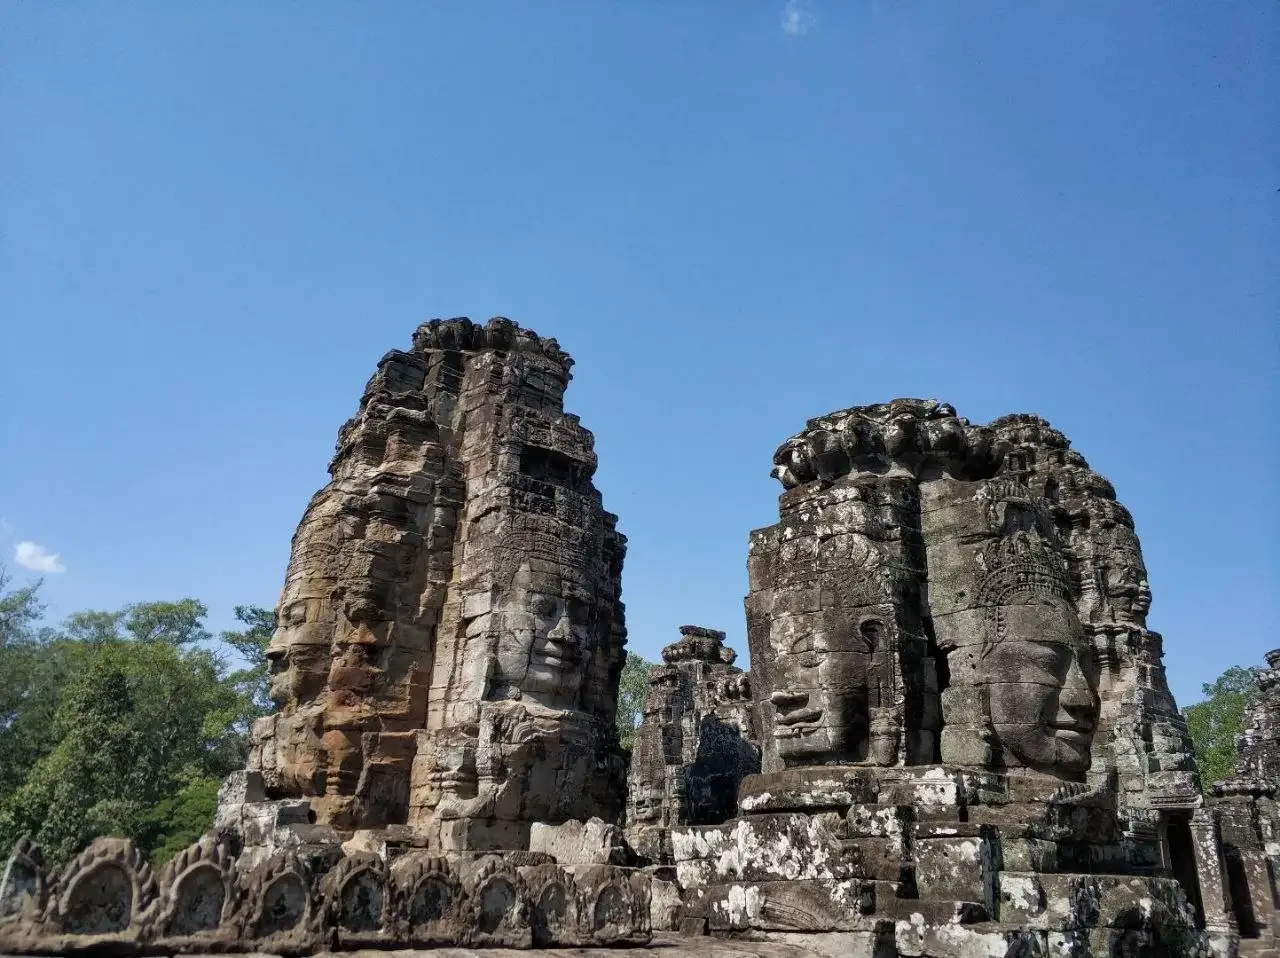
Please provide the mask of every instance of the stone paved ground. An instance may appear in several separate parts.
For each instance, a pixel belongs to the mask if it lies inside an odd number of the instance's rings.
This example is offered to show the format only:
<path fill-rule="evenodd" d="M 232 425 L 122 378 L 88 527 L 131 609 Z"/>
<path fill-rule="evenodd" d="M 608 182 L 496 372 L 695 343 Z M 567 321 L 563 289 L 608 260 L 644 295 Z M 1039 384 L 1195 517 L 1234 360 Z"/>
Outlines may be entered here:
<path fill-rule="evenodd" d="M 428 951 L 371 951 L 347 953 L 342 958 L 410 958 L 429 955 L 433 958 L 533 958 L 543 956 L 558 958 L 847 958 L 851 953 L 847 937 L 840 935 L 818 935 L 796 936 L 808 939 L 804 945 L 775 942 L 728 941 L 709 937 L 683 937 L 672 934 L 656 934 L 650 946 L 634 948 L 590 948 L 542 949 L 531 951 L 492 949 L 447 948 Z"/>
<path fill-rule="evenodd" d="M 1269 937 L 1255 939 L 1241 939 L 1239 953 L 1240 958 L 1280 958 L 1280 951 L 1275 940 Z"/>
<path fill-rule="evenodd" d="M 774 942 L 726 941 L 708 937 L 689 938 L 671 934 L 657 934 L 649 946 L 629 948 L 583 948 L 527 950 L 452 948 L 421 950 L 377 951 L 373 950 L 342 952 L 340 958 L 464 958 L 601 958 L 847 958 L 851 953 L 847 939 L 840 935 L 807 935 L 805 945 Z M 275 956 L 242 953 L 215 956 L 219 958 L 279 958 Z M 323 954 L 315 958 L 339 958 Z M 195 955 L 184 958 L 216 958 Z M 0 958 L 17 958 L 1 953 Z"/>
<path fill-rule="evenodd" d="M 530 952 L 521 950 L 449 948 L 425 952 L 415 951 L 362 953 L 361 958 L 390 958 L 415 958 L 428 955 L 432 958 L 530 958 L 534 956 L 554 956 L 558 958 L 655 958 L 831 958 L 847 952 L 817 951 L 795 945 L 757 942 L 727 942 L 709 938 L 685 938 L 641 948 L 596 948 L 542 949 Z"/>

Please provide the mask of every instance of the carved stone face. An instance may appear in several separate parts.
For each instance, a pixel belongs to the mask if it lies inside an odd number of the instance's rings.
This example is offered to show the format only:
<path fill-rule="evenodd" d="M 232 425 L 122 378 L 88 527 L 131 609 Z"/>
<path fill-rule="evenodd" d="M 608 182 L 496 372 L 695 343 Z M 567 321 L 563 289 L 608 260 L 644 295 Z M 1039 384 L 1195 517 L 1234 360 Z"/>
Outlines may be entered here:
<path fill-rule="evenodd" d="M 988 692 L 991 724 L 1006 767 L 1025 767 L 1069 778 L 1083 774 L 1090 767 L 1090 749 L 1098 718 L 1097 677 L 1089 647 L 1080 634 L 1073 612 L 1063 603 L 1046 600 L 1036 604 L 1012 606 L 1005 609 L 1006 637 L 983 652 L 980 666 Z"/>
<path fill-rule="evenodd" d="M 647 825 L 661 824 L 663 807 L 666 797 L 664 788 L 657 785 L 647 785 L 635 789 L 632 794 L 633 805 L 629 819 L 632 824 Z"/>
<path fill-rule="evenodd" d="M 495 660 L 490 682 L 498 697 L 518 689 L 522 696 L 549 708 L 578 709 L 587 660 L 595 646 L 589 605 L 573 588 L 531 571 L 529 563 L 524 563 L 504 596 L 498 616 L 499 632 Z"/>
<path fill-rule="evenodd" d="M 279 706 L 311 701 L 323 690 L 330 668 L 330 637 L 324 625 L 317 621 L 320 600 L 304 597 L 302 586 L 291 583 L 286 589 L 279 606 L 277 628 L 266 651 L 271 673 L 269 688 L 271 697 Z"/>
<path fill-rule="evenodd" d="M 277 646 L 273 645 L 267 652 L 270 671 L 269 694 L 273 702 L 282 707 L 292 704 L 309 702 L 318 697 L 324 688 L 330 665 L 330 650 L 328 646 L 305 645 Z"/>
<path fill-rule="evenodd" d="M 441 819 L 475 818 L 505 820 L 561 820 L 579 811 L 591 760 L 586 718 L 576 719 L 532 706 L 532 713 L 523 702 L 486 703 L 478 728 L 466 727 L 447 731 L 432 744 L 430 765 L 424 781 L 436 794 L 436 812 Z"/>
<path fill-rule="evenodd" d="M 795 636 L 775 633 L 772 642 L 776 656 L 774 667 L 775 690 L 769 695 L 776 714 L 774 733 L 778 754 L 787 766 L 857 761 L 865 758 L 868 736 L 868 677 L 873 662 L 866 629 L 849 628 L 840 616 L 828 616 L 824 629 Z"/>
<path fill-rule="evenodd" d="M 432 752 L 431 768 L 426 777 L 427 784 L 439 793 L 441 805 L 451 802 L 465 802 L 476 798 L 478 790 L 474 733 L 473 729 L 471 734 L 463 734 L 455 737 L 443 736 L 435 743 Z"/>
<path fill-rule="evenodd" d="M 1107 570 L 1106 579 L 1107 596 L 1115 616 L 1120 621 L 1138 623 L 1143 623 L 1151 605 L 1151 593 L 1145 570 L 1135 562 L 1118 566 Z"/>

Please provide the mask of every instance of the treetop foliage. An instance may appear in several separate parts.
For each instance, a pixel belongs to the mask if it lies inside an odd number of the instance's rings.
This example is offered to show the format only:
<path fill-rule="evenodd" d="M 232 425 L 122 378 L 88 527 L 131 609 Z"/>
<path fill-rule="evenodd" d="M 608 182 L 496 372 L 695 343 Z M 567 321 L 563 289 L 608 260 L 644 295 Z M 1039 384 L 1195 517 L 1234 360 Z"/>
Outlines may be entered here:
<path fill-rule="evenodd" d="M 226 774 L 245 765 L 250 724 L 267 708 L 265 646 L 275 625 L 272 611 L 248 606 L 235 610 L 247 629 L 214 637 L 203 625 L 208 609 L 196 599 L 136 603 L 119 610 L 78 612 L 56 627 L 39 626 L 44 610 L 38 598 L 40 582 L 16 589 L 0 571 L 0 848 L 7 848 L 23 834 L 33 835 L 56 866 L 97 834 L 129 837 L 159 862 L 198 837 L 211 823 L 218 784 Z M 231 669 L 229 650 L 245 661 L 247 668 Z"/>
<path fill-rule="evenodd" d="M 641 719 L 643 701 L 653 664 L 634 652 L 628 652 L 620 680 L 618 705 L 616 719 L 620 743 L 624 749 L 629 751 L 633 748 L 636 731 Z"/>
<path fill-rule="evenodd" d="M 1212 682 L 1203 684 L 1201 689 L 1206 699 L 1182 709 L 1192 741 L 1204 791 L 1208 793 L 1214 784 L 1232 777 L 1236 771 L 1238 757 L 1235 744 L 1236 737 L 1243 731 L 1245 712 L 1256 690 L 1256 678 L 1261 668 L 1232 666 Z"/>

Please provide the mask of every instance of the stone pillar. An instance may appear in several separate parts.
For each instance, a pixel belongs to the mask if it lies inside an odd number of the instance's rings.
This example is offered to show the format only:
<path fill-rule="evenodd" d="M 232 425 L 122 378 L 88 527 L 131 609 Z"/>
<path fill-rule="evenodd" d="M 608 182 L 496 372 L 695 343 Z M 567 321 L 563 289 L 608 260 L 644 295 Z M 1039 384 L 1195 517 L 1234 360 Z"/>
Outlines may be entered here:
<path fill-rule="evenodd" d="M 1190 825 L 1206 931 L 1215 939 L 1231 938 L 1237 935 L 1236 923 L 1232 912 L 1220 831 L 1219 815 L 1216 809 L 1200 807 L 1192 815 Z"/>
<path fill-rule="evenodd" d="M 1280 939 L 1280 890 L 1277 886 L 1277 881 L 1280 877 L 1280 842 L 1267 842 L 1265 846 L 1265 854 L 1269 869 L 1269 877 L 1268 890 L 1271 894 L 1273 907 L 1270 918 L 1269 929 L 1272 936 Z"/>

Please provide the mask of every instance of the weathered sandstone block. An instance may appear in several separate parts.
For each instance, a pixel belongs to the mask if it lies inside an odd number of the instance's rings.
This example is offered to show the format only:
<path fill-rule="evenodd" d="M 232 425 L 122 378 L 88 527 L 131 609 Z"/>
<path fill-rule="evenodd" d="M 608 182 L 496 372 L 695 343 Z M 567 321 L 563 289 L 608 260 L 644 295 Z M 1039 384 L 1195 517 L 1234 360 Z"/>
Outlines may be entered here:
<path fill-rule="evenodd" d="M 744 777 L 759 771 L 760 761 L 755 731 L 755 715 L 747 675 L 732 664 L 737 654 L 724 644 L 725 632 L 688 625 L 680 627 L 681 639 L 663 649 L 664 664 L 653 667 L 642 708 L 643 718 L 636 735 L 628 783 L 627 840 L 640 855 L 656 863 L 671 863 L 669 829 L 674 826 L 716 824 L 734 815 L 738 786 Z"/>

